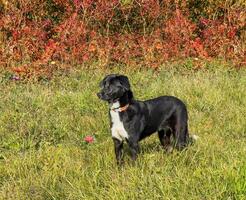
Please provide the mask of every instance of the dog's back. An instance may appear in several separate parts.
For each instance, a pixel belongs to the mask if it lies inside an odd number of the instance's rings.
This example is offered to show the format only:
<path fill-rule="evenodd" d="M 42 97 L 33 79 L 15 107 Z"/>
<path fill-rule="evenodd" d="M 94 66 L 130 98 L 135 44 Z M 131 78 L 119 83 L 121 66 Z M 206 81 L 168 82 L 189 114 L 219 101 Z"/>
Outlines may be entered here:
<path fill-rule="evenodd" d="M 181 100 L 175 97 L 171 96 L 163 96 L 144 101 L 150 113 L 150 116 L 154 118 L 156 117 L 161 119 L 162 120 L 166 120 L 173 116 L 174 117 L 179 116 L 177 115 L 182 115 L 182 118 L 187 121 L 188 120 L 188 116 L 186 106 Z M 155 119 L 153 120 L 158 120 L 156 119 Z"/>
<path fill-rule="evenodd" d="M 185 125 L 187 124 L 188 118 L 187 110 L 185 104 L 179 99 L 175 97 L 171 96 L 162 96 L 160 97 L 148 100 L 142 102 L 138 102 L 141 104 L 141 103 L 145 104 L 146 110 L 147 110 L 145 118 L 147 122 L 143 132 L 141 136 L 141 140 L 142 139 L 150 135 L 154 132 L 156 132 L 164 130 L 168 128 L 172 129 L 173 132 L 175 132 L 176 127 L 174 127 L 178 124 L 186 126 Z"/>

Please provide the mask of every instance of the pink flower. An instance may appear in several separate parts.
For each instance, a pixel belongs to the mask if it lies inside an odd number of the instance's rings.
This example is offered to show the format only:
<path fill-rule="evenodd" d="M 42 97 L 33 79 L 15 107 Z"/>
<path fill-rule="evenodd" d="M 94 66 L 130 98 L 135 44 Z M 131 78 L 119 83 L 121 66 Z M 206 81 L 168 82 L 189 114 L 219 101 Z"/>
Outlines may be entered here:
<path fill-rule="evenodd" d="M 94 141 L 94 137 L 92 136 L 86 136 L 84 139 L 85 142 L 88 143 L 93 143 Z"/>

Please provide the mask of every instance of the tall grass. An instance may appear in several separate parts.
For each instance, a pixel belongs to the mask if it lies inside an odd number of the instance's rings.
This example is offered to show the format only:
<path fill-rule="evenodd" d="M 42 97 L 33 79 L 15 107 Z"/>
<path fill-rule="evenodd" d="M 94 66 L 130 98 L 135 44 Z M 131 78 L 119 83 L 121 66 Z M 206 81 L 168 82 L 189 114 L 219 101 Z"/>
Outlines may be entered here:
<path fill-rule="evenodd" d="M 86 71 L 77 70 L 67 76 L 57 76 L 53 80 L 36 83 L 26 83 L 9 81 L 2 74 L 0 89 L 1 96 L 0 107 L 0 199 L 129 199 L 245 199 L 246 193 L 246 122 L 245 118 L 246 108 L 246 72 L 220 68 L 210 69 L 201 71 L 192 71 L 184 69 L 171 69 L 163 68 L 158 72 L 150 70 L 141 70 L 130 71 L 126 69 L 114 69 L 106 71 Z M 118 168 L 114 159 L 113 146 L 110 136 L 107 105 L 97 99 L 98 83 L 104 75 L 113 72 L 123 73 L 129 76 L 135 97 L 142 100 L 162 95 L 174 95 L 182 99 L 188 106 L 190 132 L 196 134 L 201 138 L 184 152 L 175 152 L 170 155 L 165 154 L 160 146 L 156 134 L 141 143 L 141 153 L 135 166 L 131 164 L 128 154 L 125 154 L 125 164 L 122 168 Z M 87 135 L 95 135 L 96 141 L 91 144 L 85 144 L 83 138 Z"/>

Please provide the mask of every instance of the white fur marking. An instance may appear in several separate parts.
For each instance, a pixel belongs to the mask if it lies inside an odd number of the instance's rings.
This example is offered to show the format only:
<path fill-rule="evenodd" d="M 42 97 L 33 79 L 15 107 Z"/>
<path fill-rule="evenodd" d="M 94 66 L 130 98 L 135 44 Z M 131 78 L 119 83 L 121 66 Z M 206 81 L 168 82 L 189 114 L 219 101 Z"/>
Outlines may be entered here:
<path fill-rule="evenodd" d="M 113 137 L 121 141 L 127 138 L 128 140 L 128 134 L 124 127 L 122 120 L 121 122 L 120 119 L 119 112 L 111 109 L 119 108 L 120 106 L 119 102 L 115 102 L 111 107 L 110 114 L 111 115 L 112 125 L 111 129 L 112 137 Z"/>

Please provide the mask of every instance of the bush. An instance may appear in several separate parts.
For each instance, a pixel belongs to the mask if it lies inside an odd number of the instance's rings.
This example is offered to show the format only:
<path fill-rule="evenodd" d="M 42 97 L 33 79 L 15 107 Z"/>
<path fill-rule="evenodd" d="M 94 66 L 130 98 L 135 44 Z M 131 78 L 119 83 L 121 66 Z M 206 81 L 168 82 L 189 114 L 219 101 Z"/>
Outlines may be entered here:
<path fill-rule="evenodd" d="M 11 69 L 18 73 L 31 73 L 50 72 L 62 66 L 68 67 L 72 64 L 89 64 L 97 60 L 103 65 L 108 65 L 115 62 L 129 65 L 134 63 L 156 68 L 166 61 L 188 57 L 196 57 L 205 59 L 220 58 L 233 61 L 236 66 L 246 65 L 245 39 L 246 41 L 245 27 L 246 15 L 244 2 L 240 0 L 234 1 L 225 1 L 219 0 L 215 1 L 175 0 L 145 0 L 141 1 L 131 0 L 114 0 L 110 1 L 104 0 L 39 0 L 35 1 L 27 0 L 0 0 L 0 38 L 1 42 L 0 63 L 4 68 Z"/>

